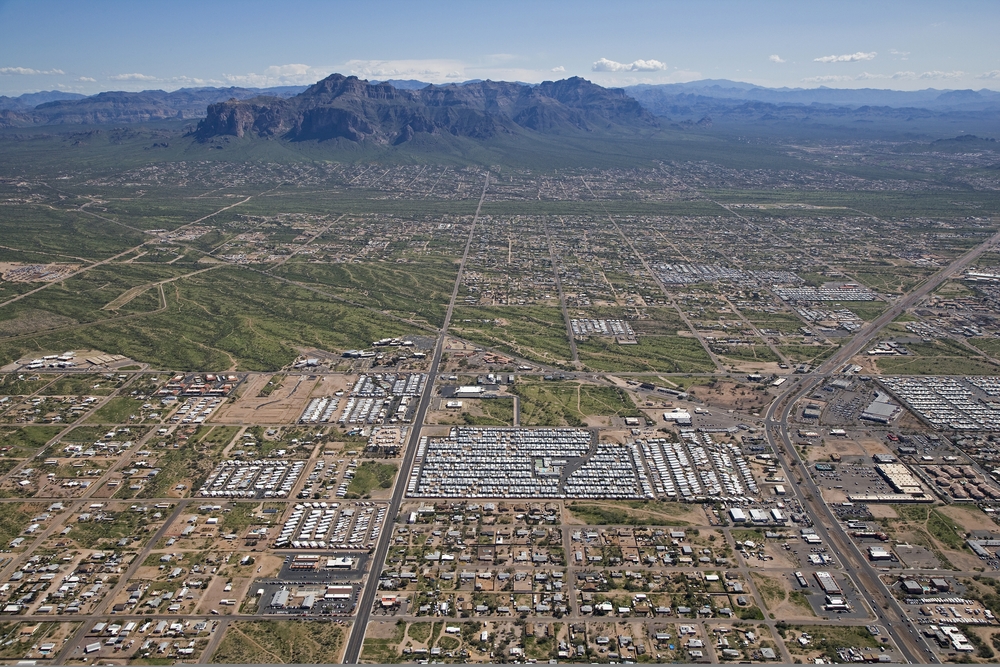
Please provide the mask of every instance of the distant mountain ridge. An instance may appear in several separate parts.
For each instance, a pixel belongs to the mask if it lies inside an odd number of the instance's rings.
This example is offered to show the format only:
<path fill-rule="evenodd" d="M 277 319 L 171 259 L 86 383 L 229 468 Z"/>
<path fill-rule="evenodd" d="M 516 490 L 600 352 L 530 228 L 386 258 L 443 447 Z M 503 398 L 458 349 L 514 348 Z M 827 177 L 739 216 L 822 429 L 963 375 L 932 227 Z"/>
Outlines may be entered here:
<path fill-rule="evenodd" d="M 978 91 L 925 89 L 916 91 L 905 91 L 865 88 L 857 89 L 819 88 L 767 88 L 744 83 L 725 80 L 703 80 L 686 83 L 653 85 L 644 84 L 627 87 L 626 91 L 654 113 L 660 115 L 660 109 L 680 99 L 689 100 L 699 98 L 726 101 L 730 104 L 741 102 L 761 102 L 778 105 L 836 106 L 853 108 L 868 107 L 915 108 L 936 111 L 967 111 L 1000 110 L 1000 92 L 983 89 Z"/>
<path fill-rule="evenodd" d="M 0 110 L 29 111 L 38 105 L 49 102 L 63 100 L 78 100 L 87 97 L 86 95 L 53 90 L 54 91 L 41 91 L 33 93 L 26 93 L 16 97 L 11 97 L 0 95 Z"/>
<path fill-rule="evenodd" d="M 10 127 L 51 124 L 82 124 L 135 123 L 169 119 L 188 119 L 203 118 L 208 104 L 230 99 L 245 99 L 267 95 L 281 98 L 295 95 L 305 90 L 306 86 L 284 86 L 262 89 L 236 87 L 222 88 L 183 88 L 169 93 L 161 90 L 151 90 L 139 92 L 109 91 L 90 96 L 52 91 L 22 95 L 18 97 L 0 97 L 0 127 Z"/>
<path fill-rule="evenodd" d="M 287 86 L 268 88 L 187 88 L 174 91 L 105 92 L 90 96 L 58 91 L 45 91 L 13 97 L 0 96 L 0 128 L 63 124 L 124 124 L 176 119 L 205 119 L 198 136 L 202 139 L 220 134 L 276 136 L 294 139 L 339 137 L 380 142 L 404 142 L 421 133 L 444 133 L 481 139 L 524 130 L 547 133 L 586 132 L 617 126 L 671 126 L 682 129 L 728 128 L 742 132 L 863 132 L 886 137 L 885 132 L 942 137 L 973 131 L 985 136 L 1000 136 L 1000 92 L 988 90 L 936 90 L 901 91 L 881 89 L 769 88 L 731 80 L 704 80 L 678 84 L 640 85 L 610 90 L 579 78 L 535 84 L 473 80 L 440 86 L 417 80 L 392 80 L 375 83 L 337 74 L 312 86 Z"/>
<path fill-rule="evenodd" d="M 476 139 L 484 139 L 525 130 L 551 134 L 567 132 L 588 132 L 616 127 L 657 127 L 657 120 L 637 102 L 622 90 L 604 88 L 578 77 L 530 86 L 516 83 L 485 81 L 401 90 L 388 83 L 374 84 L 356 77 L 333 74 L 296 96 L 287 99 L 259 98 L 241 101 L 233 100 L 210 105 L 206 118 L 199 123 L 196 136 L 203 141 L 217 136 L 238 136 L 278 137 L 294 141 L 344 139 L 355 142 L 368 141 L 380 144 L 402 144 L 420 134 L 448 134 Z"/>

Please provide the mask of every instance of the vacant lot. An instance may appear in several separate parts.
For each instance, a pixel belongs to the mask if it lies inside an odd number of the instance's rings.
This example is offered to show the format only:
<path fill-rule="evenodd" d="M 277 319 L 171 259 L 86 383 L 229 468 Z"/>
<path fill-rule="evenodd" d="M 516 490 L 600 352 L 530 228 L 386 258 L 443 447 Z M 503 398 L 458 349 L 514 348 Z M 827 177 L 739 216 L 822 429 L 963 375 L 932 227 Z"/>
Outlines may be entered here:
<path fill-rule="evenodd" d="M 380 463 L 375 461 L 365 461 L 356 468 L 355 475 L 349 484 L 347 497 L 351 498 L 362 497 L 369 497 L 374 489 L 388 489 L 392 487 L 392 483 L 398 469 L 396 465 Z"/>
<path fill-rule="evenodd" d="M 330 621 L 236 621 L 230 624 L 222 641 L 209 661 L 215 664 L 284 664 L 288 663 L 311 664 L 334 664 L 340 662 L 346 631 L 341 624 Z"/>

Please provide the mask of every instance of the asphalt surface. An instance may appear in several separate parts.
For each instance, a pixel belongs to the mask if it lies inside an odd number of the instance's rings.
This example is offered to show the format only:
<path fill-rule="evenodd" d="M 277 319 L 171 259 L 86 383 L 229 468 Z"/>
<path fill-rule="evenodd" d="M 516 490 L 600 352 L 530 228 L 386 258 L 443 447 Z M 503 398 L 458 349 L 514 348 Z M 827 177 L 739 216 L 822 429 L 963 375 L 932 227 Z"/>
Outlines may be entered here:
<path fill-rule="evenodd" d="M 421 435 L 421 428 L 432 396 L 444 345 L 479 216 L 489 183 L 490 175 L 488 171 L 457 274 L 455 283 L 428 372 L 429 381 L 422 396 L 413 421 L 410 437 L 389 505 L 386 522 L 372 559 L 372 566 L 362 593 L 359 598 L 357 612 L 347 644 L 343 661 L 346 665 L 358 663 L 366 630 L 378 590 L 378 584 L 393 534 L 393 529 L 407 486 Z"/>
<path fill-rule="evenodd" d="M 786 392 L 772 403 L 765 414 L 765 430 L 769 441 L 786 471 L 787 479 L 799 481 L 793 487 L 816 521 L 814 528 L 824 542 L 835 546 L 835 552 L 840 556 L 845 573 L 853 579 L 880 622 L 888 624 L 894 631 L 893 637 L 906 660 L 913 663 L 937 662 L 929 645 L 907 617 L 903 609 L 851 539 L 845 534 L 829 506 L 823 501 L 820 489 L 809 475 L 806 462 L 800 458 L 789 436 L 788 418 L 795 404 L 866 346 L 890 323 L 906 309 L 914 305 L 946 280 L 969 264 L 1000 240 L 1000 232 L 936 273 L 914 291 L 899 299 L 813 372 L 790 384 Z"/>

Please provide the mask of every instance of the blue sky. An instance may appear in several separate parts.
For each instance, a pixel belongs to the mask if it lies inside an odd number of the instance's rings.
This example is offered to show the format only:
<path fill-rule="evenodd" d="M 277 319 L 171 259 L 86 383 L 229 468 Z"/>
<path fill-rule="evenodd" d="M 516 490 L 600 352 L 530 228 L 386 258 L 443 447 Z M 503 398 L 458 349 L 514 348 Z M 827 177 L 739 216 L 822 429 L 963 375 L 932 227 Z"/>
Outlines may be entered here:
<path fill-rule="evenodd" d="M 603 85 L 676 82 L 722 77 L 775 87 L 831 87 L 1000 89 L 1000 2 L 837 0 L 833 2 L 738 1 L 709 0 L 669 2 L 505 0 L 501 2 L 359 1 L 89 0 L 0 0 L 0 95 L 55 89 L 83 92 L 231 85 L 258 86 L 309 84 L 335 71 L 371 79 L 411 78 L 440 83 L 478 78 L 535 82 L 579 75 Z"/>

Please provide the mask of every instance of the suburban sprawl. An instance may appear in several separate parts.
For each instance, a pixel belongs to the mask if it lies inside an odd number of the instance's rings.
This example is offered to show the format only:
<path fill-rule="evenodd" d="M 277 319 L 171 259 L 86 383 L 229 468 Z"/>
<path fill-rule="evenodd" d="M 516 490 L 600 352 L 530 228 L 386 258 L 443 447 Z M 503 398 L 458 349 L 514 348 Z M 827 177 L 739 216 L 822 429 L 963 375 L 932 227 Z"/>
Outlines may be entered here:
<path fill-rule="evenodd" d="M 198 143 L 152 127 L 25 137 L 4 134 L 0 189 L 0 662 L 42 664 L 535 662 L 620 663 L 994 662 L 1000 647 L 1000 187 L 993 144 L 981 141 L 721 140 L 688 128 L 657 155 L 631 138 L 585 167 L 558 153 L 482 162 L 378 159 L 262 140 L 215 136 Z M 48 148 L 82 156 L 57 161 Z"/>

